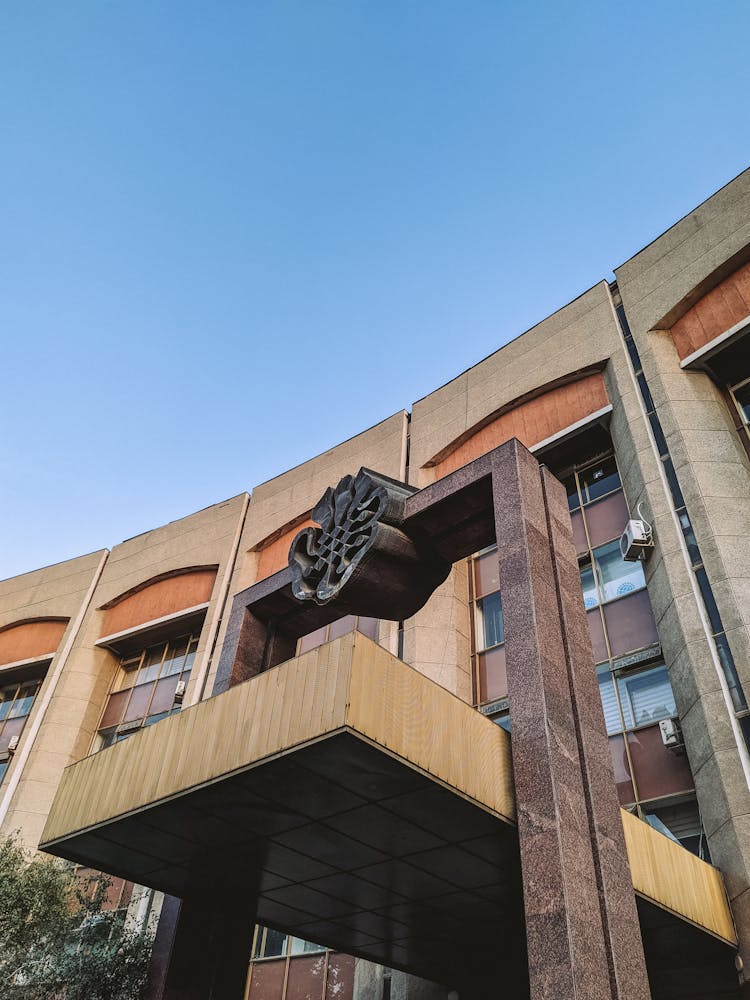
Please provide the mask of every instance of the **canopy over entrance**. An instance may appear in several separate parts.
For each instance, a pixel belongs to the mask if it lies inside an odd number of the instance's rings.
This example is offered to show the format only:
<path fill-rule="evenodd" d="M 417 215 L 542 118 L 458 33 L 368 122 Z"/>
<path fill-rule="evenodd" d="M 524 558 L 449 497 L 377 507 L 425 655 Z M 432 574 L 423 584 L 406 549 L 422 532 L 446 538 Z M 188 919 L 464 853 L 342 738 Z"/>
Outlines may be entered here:
<path fill-rule="evenodd" d="M 355 632 L 289 661 L 68 768 L 46 826 L 43 849 L 179 896 L 212 902 L 256 896 L 259 921 L 332 947 L 460 987 L 469 978 L 484 979 L 500 966 L 505 996 L 525 996 L 528 990 L 520 866 L 509 736 L 505 731 L 365 637 Z M 719 873 L 638 820 L 625 815 L 625 836 L 648 949 L 662 965 L 675 962 L 674 941 L 699 941 L 701 957 L 728 959 L 734 932 Z"/>

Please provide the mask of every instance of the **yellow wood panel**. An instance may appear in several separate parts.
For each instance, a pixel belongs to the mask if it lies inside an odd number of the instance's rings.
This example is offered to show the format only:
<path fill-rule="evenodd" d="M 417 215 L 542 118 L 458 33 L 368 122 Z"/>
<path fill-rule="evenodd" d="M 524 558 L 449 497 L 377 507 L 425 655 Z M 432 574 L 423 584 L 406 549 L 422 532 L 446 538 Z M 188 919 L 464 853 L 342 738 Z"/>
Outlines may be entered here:
<path fill-rule="evenodd" d="M 347 724 L 351 728 L 509 821 L 516 817 L 509 735 L 505 731 L 439 685 L 433 682 L 361 634 L 356 633 Z"/>
<path fill-rule="evenodd" d="M 340 728 L 344 726 L 353 644 L 352 634 L 303 655 L 142 731 L 122 742 L 66 769 L 42 836 L 45 843 L 185 791 Z"/>
<path fill-rule="evenodd" d="M 637 893 L 733 945 L 737 940 L 722 876 L 719 870 L 701 860 L 633 815 L 623 810 L 622 815 L 627 850 L 634 888 Z"/>

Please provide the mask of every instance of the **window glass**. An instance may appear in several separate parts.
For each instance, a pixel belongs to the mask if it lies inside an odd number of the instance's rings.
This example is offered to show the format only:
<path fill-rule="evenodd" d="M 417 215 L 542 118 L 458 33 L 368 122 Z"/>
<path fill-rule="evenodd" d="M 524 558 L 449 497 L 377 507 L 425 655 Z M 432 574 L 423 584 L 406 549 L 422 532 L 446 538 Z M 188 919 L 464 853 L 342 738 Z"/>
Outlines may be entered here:
<path fill-rule="evenodd" d="M 498 593 L 480 599 L 476 602 L 478 613 L 479 634 L 478 641 L 482 644 L 482 648 L 486 649 L 504 642 L 504 632 L 501 597 Z"/>
<path fill-rule="evenodd" d="M 169 648 L 161 670 L 160 676 L 165 677 L 176 673 L 180 673 L 182 669 L 187 648 L 187 640 L 183 639 L 175 644 L 173 648 Z"/>
<path fill-rule="evenodd" d="M 698 805 L 694 798 L 678 804 L 664 805 L 657 802 L 644 806 L 643 815 L 647 822 L 666 836 L 678 842 L 692 852 L 707 860 L 707 847 L 703 833 Z"/>
<path fill-rule="evenodd" d="M 14 683 L 0 689 L 0 751 L 6 751 L 12 742 L 20 737 L 24 729 L 27 717 L 30 713 L 37 693 L 41 685 L 40 679 L 20 684 Z M 0 782 L 8 765 L 7 761 L 0 766 Z"/>
<path fill-rule="evenodd" d="M 328 642 L 354 631 L 358 631 L 376 641 L 378 638 L 380 619 L 348 615 L 316 630 L 300 637 L 297 646 L 297 654 L 300 655 Z M 190 661 L 190 653 L 187 660 Z"/>
<path fill-rule="evenodd" d="M 596 564 L 599 584 L 604 602 L 612 600 L 645 587 L 645 580 L 641 563 L 626 562 L 622 559 L 619 548 L 619 540 L 615 540 L 593 551 Z"/>
<path fill-rule="evenodd" d="M 158 677 L 160 670 L 162 661 L 165 651 L 164 643 L 147 649 L 143 664 L 138 675 L 138 683 L 141 684 L 152 681 Z"/>
<path fill-rule="evenodd" d="M 744 385 L 733 390 L 733 394 L 737 402 L 745 424 L 750 426 L 750 381 Z"/>
<path fill-rule="evenodd" d="M 614 456 L 610 456 L 579 473 L 580 488 L 584 503 L 588 503 L 619 488 L 621 483 Z"/>
<path fill-rule="evenodd" d="M 490 551 L 475 559 L 473 563 L 474 575 L 474 591 L 476 597 L 482 597 L 500 591 L 499 568 L 499 561 L 496 547 L 493 547 Z"/>
<path fill-rule="evenodd" d="M 589 610 L 597 606 L 598 602 L 598 593 L 596 588 L 594 575 L 591 563 L 585 563 L 580 566 L 581 584 L 585 609 Z"/>
<path fill-rule="evenodd" d="M 30 713 L 39 684 L 36 682 L 33 683 L 22 686 L 18 692 L 8 715 L 9 718 L 14 718 L 25 717 Z"/>
<path fill-rule="evenodd" d="M 258 939 L 262 937 L 261 948 L 257 956 L 266 958 L 271 957 L 276 957 L 284 955 L 286 950 L 287 935 L 283 933 L 270 928 L 265 928 L 264 933 L 259 930 Z"/>
<path fill-rule="evenodd" d="M 619 677 L 617 682 L 627 726 L 639 726 L 659 721 L 677 714 L 674 696 L 666 667 L 660 667 L 623 677 Z"/>
<path fill-rule="evenodd" d="M 163 711 L 153 715 L 148 716 L 144 722 L 144 726 L 149 726 L 157 722 L 171 714 L 167 711 Z"/>
<path fill-rule="evenodd" d="M 506 698 L 508 694 L 506 664 L 505 648 L 502 644 L 478 653 L 478 692 L 480 704 L 500 698 Z"/>
<path fill-rule="evenodd" d="M 141 726 L 154 724 L 181 707 L 174 702 L 178 681 L 187 684 L 198 643 L 197 636 L 183 635 L 172 640 L 154 645 L 135 655 L 128 655 L 121 660 L 119 671 L 100 722 L 99 731 L 101 749 L 138 730 Z"/>
<path fill-rule="evenodd" d="M 575 475 L 572 475 L 561 480 L 566 490 L 568 501 L 568 507 L 571 512 L 577 510 L 580 506 L 580 500 L 577 483 Z"/>
<path fill-rule="evenodd" d="M 597 668 L 597 672 L 606 728 L 608 735 L 622 732 L 622 724 L 614 682 L 611 672 L 607 664 Z"/>
<path fill-rule="evenodd" d="M 510 711 L 506 710 L 497 715 L 493 716 L 491 721 L 498 725 L 509 733 L 511 732 L 511 722 L 509 712 Z"/>
<path fill-rule="evenodd" d="M 317 944 L 295 937 L 291 937 L 289 953 L 294 956 L 314 952 L 325 951 L 325 948 Z"/>

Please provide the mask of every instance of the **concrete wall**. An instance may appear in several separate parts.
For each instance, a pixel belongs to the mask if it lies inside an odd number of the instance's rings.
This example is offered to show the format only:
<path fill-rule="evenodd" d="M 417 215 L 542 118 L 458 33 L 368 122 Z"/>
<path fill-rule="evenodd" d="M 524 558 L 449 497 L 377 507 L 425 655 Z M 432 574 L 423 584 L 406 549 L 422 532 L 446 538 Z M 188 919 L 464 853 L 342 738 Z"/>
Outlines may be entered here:
<path fill-rule="evenodd" d="M 74 760 L 74 747 L 77 741 L 77 722 L 82 694 L 81 679 L 70 661 L 70 651 L 99 573 L 106 559 L 107 551 L 103 550 L 0 582 L 0 627 L 22 620 L 49 617 L 63 617 L 69 620 L 26 723 L 19 745 L 0 788 L 0 835 L 19 831 L 26 846 L 36 847 L 63 769 Z M 4 670 L 0 667 L 0 685 Z"/>
<path fill-rule="evenodd" d="M 674 464 L 704 562 L 745 691 L 750 695 L 750 465 L 721 394 L 706 373 L 680 370 L 678 353 L 669 328 L 704 294 L 744 259 L 750 250 L 750 170 L 694 210 L 662 236 L 616 270 L 619 289 Z M 750 794 L 717 672 L 672 517 L 667 510 L 657 510 L 655 521 L 661 556 L 650 568 L 650 592 L 660 611 L 659 628 L 671 673 L 713 859 L 726 873 L 746 965 L 750 959 Z M 641 465 L 650 470 L 649 447 L 644 444 Z"/>
<path fill-rule="evenodd" d="M 99 718 L 117 669 L 118 657 L 95 644 L 104 631 L 106 615 L 103 605 L 148 580 L 186 566 L 217 565 L 218 569 L 202 632 L 185 704 L 199 698 L 227 588 L 247 502 L 245 494 L 116 545 L 110 554 L 98 553 L 9 580 L 0 586 L 0 625 L 26 617 L 61 615 L 72 618 L 24 731 L 22 743 L 0 790 L 6 797 L 11 790 L 1 830 L 21 829 L 25 843 L 36 846 L 64 767 L 91 752 Z M 44 725 L 35 733 L 35 721 L 44 706 Z"/>

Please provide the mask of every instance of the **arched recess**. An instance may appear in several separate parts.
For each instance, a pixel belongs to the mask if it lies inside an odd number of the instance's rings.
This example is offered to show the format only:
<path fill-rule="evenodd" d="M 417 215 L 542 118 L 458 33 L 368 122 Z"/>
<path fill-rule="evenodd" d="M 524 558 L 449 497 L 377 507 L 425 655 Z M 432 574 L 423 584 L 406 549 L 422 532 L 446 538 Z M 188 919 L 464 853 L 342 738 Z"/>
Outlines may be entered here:
<path fill-rule="evenodd" d="M 59 646 L 70 619 L 61 617 L 46 617 L 29 619 L 12 623 L 0 629 L 0 665 L 33 660 L 47 656 L 52 657 Z"/>
<path fill-rule="evenodd" d="M 733 331 L 737 326 L 750 323 L 750 260 L 722 279 L 686 309 L 678 319 L 671 323 L 670 332 L 681 363 L 716 339 Z"/>
<path fill-rule="evenodd" d="M 304 516 L 295 520 L 292 524 L 288 524 L 258 544 L 255 549 L 259 554 L 256 582 L 266 578 L 283 569 L 288 563 L 288 554 L 291 543 L 297 533 L 307 527 L 317 525 L 306 513 Z"/>
<path fill-rule="evenodd" d="M 437 478 L 441 478 L 514 437 L 518 438 L 527 448 L 532 448 L 596 419 L 611 408 L 602 372 L 589 369 L 542 387 L 512 401 L 474 426 L 433 457 L 425 466 L 434 468 Z"/>
<path fill-rule="evenodd" d="M 214 584 L 218 567 L 214 566 L 186 567 L 153 577 L 117 597 L 100 608 L 105 614 L 100 635 L 110 636 L 209 602 Z"/>

